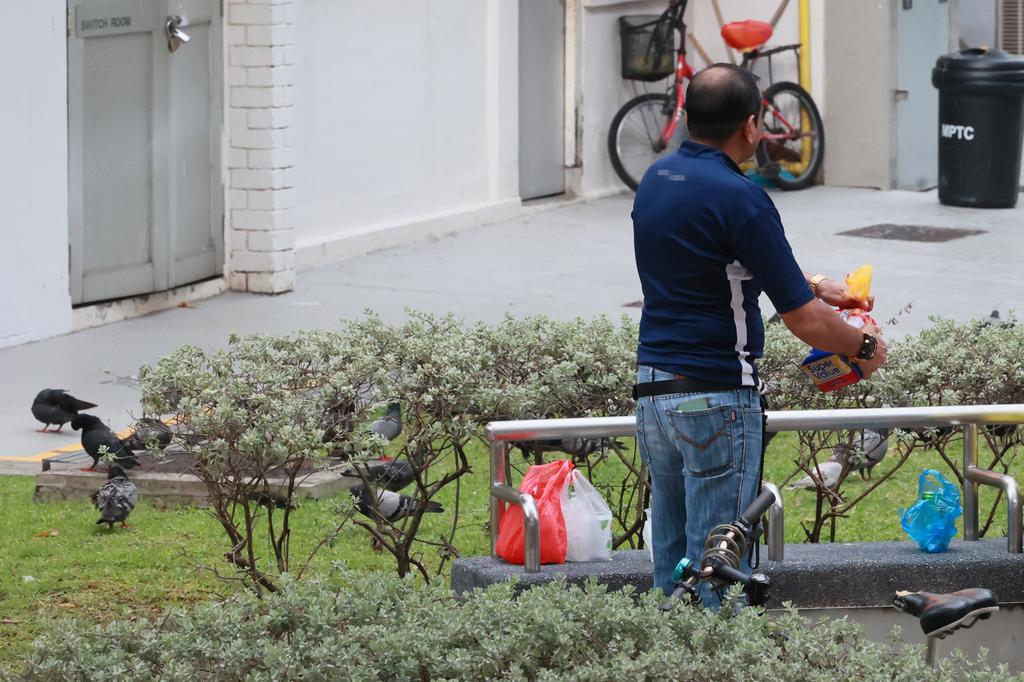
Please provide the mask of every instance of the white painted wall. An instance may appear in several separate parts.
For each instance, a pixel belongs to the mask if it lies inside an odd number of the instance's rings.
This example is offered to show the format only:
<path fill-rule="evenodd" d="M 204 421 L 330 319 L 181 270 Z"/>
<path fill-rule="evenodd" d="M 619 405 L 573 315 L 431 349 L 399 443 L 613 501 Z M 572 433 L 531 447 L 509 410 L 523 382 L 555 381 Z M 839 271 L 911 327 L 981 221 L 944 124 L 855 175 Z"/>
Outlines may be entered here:
<path fill-rule="evenodd" d="M 412 223 L 431 223 L 430 230 L 442 230 L 468 213 L 482 218 L 489 207 L 518 203 L 517 114 L 517 3 L 500 0 L 421 0 L 388 4 L 373 0 L 301 0 L 297 6 L 298 54 L 296 149 L 296 239 L 300 267 L 314 265 L 361 249 L 352 239 Z"/>
<path fill-rule="evenodd" d="M 0 204 L 3 208 L 2 228 L 6 264 L 0 272 L 0 348 L 71 331 L 72 315 L 69 288 L 68 237 L 66 12 L 64 0 L 35 0 L 17 5 L 17 29 L 7 31 L 0 43 L 0 62 L 3 66 L 3 105 L 0 109 L 0 130 L 5 131 L 3 162 L 0 166 Z"/>
<path fill-rule="evenodd" d="M 828 71 L 824 99 L 827 111 L 824 120 L 826 143 L 824 174 L 826 185 L 853 186 L 889 189 L 891 181 L 890 155 L 893 142 L 894 113 L 892 102 L 895 51 L 890 47 L 894 38 L 890 0 L 883 2 L 841 2 L 829 4 L 825 24 L 825 46 Z"/>
<path fill-rule="evenodd" d="M 613 2 L 606 0 L 583 0 L 580 34 L 580 110 L 577 115 L 579 126 L 579 157 L 582 162 L 581 192 L 586 196 L 596 196 L 626 190 L 610 164 L 607 148 L 607 135 L 612 119 L 619 108 L 628 100 L 643 91 L 662 91 L 664 86 L 660 83 L 650 84 L 625 81 L 621 78 L 620 41 L 617 18 L 622 15 L 643 14 L 657 15 L 664 11 L 667 3 L 663 0 L 652 0 Z"/>
<path fill-rule="evenodd" d="M 997 5 L 996 0 L 959 0 L 959 21 L 960 38 L 966 46 L 973 47 L 986 46 L 992 48 L 996 47 L 997 32 L 996 34 Z"/>

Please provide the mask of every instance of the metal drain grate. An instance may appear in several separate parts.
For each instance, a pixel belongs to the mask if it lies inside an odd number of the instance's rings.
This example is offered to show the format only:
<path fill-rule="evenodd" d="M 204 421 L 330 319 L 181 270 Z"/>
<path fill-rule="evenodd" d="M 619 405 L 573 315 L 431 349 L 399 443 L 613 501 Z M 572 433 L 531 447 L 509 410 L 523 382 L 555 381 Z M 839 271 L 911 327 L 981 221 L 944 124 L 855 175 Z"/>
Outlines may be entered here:
<path fill-rule="evenodd" d="M 915 242 L 945 242 L 985 233 L 985 230 L 952 228 L 916 225 L 884 224 L 879 224 L 838 233 L 841 235 L 863 237 L 876 239 L 910 241 Z"/>

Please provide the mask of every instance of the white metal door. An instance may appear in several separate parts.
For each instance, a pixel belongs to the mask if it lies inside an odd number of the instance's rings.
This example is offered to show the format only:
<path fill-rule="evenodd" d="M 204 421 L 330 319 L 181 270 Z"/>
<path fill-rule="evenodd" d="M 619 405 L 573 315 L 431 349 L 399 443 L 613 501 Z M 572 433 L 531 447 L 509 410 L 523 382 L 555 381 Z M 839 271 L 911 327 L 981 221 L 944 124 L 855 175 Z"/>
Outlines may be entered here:
<path fill-rule="evenodd" d="M 519 9 L 519 154 L 520 198 L 527 199 L 563 193 L 565 186 L 564 143 L 564 102 L 565 0 L 520 0 Z"/>
<path fill-rule="evenodd" d="M 223 261 L 222 193 L 219 177 L 219 140 L 221 127 L 219 2 L 215 0 L 70 0 L 68 48 L 69 98 L 69 207 L 72 301 L 77 304 L 159 291 L 219 274 Z M 168 37 L 168 21 L 190 39 L 171 42 Z"/>
<path fill-rule="evenodd" d="M 931 73 L 937 59 L 950 50 L 950 3 L 946 0 L 895 0 L 898 29 L 896 111 L 896 136 L 895 185 L 897 189 L 920 190 L 936 186 L 938 174 L 938 93 L 931 83 Z"/>

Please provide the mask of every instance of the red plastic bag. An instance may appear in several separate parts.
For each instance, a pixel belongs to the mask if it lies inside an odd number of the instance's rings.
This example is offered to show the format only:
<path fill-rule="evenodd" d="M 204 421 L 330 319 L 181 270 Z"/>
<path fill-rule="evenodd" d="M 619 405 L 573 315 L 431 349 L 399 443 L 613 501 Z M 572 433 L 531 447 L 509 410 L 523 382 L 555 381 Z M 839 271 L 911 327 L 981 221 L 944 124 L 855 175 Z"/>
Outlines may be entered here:
<path fill-rule="evenodd" d="M 567 534 L 560 501 L 569 482 L 569 475 L 573 468 L 573 462 L 566 460 L 558 460 L 547 464 L 530 466 L 518 490 L 533 495 L 538 511 L 540 531 L 540 563 L 545 564 L 560 564 L 565 562 L 567 547 Z M 524 542 L 523 512 L 519 505 L 512 504 L 507 506 L 500 522 L 496 551 L 507 563 L 524 564 Z"/>

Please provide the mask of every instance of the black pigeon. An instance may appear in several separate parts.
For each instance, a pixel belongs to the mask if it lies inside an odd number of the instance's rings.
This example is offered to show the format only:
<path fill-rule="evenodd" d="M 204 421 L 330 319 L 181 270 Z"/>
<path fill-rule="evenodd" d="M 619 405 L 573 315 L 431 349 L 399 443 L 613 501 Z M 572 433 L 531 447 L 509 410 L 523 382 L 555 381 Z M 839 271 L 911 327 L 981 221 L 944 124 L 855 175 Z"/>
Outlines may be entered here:
<path fill-rule="evenodd" d="M 109 529 L 113 528 L 114 523 L 120 522 L 122 527 L 126 527 L 126 520 L 136 505 L 138 495 L 136 485 L 129 480 L 121 466 L 114 464 L 110 469 L 107 481 L 91 497 L 96 508 L 100 513 L 100 518 L 96 521 L 98 525 L 107 524 Z"/>
<path fill-rule="evenodd" d="M 138 462 L 131 451 L 100 419 L 92 415 L 84 414 L 74 417 L 71 421 L 71 425 L 74 430 L 82 430 L 81 440 L 83 448 L 93 459 L 92 466 L 82 471 L 95 471 L 101 457 L 100 448 L 105 445 L 108 452 L 115 457 L 115 463 L 124 468 L 138 467 Z"/>
<path fill-rule="evenodd" d="M 399 402 L 393 402 L 388 405 L 385 415 L 381 418 L 374 421 L 370 426 L 370 430 L 390 441 L 398 437 L 402 432 L 401 411 Z"/>
<path fill-rule="evenodd" d="M 350 489 L 350 493 L 358 499 L 358 509 L 363 515 L 375 520 L 380 519 L 389 522 L 394 522 L 404 518 L 414 513 L 419 502 L 414 498 L 387 490 L 376 489 L 368 485 L 360 484 Z M 442 505 L 434 501 L 426 501 L 424 510 L 429 513 L 440 513 L 444 511 Z"/>
<path fill-rule="evenodd" d="M 320 426 L 325 430 L 322 439 L 324 443 L 347 440 L 352 431 L 352 412 L 351 405 L 344 403 L 339 403 L 330 407 L 325 413 L 320 422 Z"/>
<path fill-rule="evenodd" d="M 38 393 L 33 402 L 31 408 L 33 416 L 45 425 L 42 429 L 38 429 L 39 432 L 49 432 L 49 424 L 58 424 L 55 432 L 59 432 L 64 424 L 72 420 L 81 411 L 96 407 L 97 405 L 76 398 L 67 393 L 65 389 L 44 389 Z"/>
<path fill-rule="evenodd" d="M 404 460 L 395 460 L 388 458 L 382 458 L 363 462 L 355 463 L 352 470 L 347 471 L 344 475 L 351 476 L 358 476 L 364 482 L 383 487 L 390 491 L 398 491 L 406 487 L 415 480 L 415 470 L 411 462 Z"/>
<path fill-rule="evenodd" d="M 583 462 L 594 452 L 605 447 L 621 447 L 621 443 L 610 439 L 578 438 L 569 438 L 560 440 L 520 441 L 511 441 L 509 446 L 519 448 L 524 458 L 528 459 L 532 456 L 534 462 L 538 464 L 543 463 L 543 452 L 563 452 L 572 456 L 575 463 Z"/>
<path fill-rule="evenodd" d="M 248 499 L 258 505 L 266 507 L 270 509 L 271 507 L 282 510 L 286 509 L 291 510 L 297 509 L 296 505 L 285 496 L 278 493 L 258 491 L 255 491 L 248 494 Z"/>
<path fill-rule="evenodd" d="M 142 418 L 137 423 L 133 433 L 123 440 L 124 444 L 131 450 L 149 450 L 149 445 L 153 444 L 161 450 L 168 446 L 172 437 L 170 428 L 159 419 L 151 418 Z"/>

